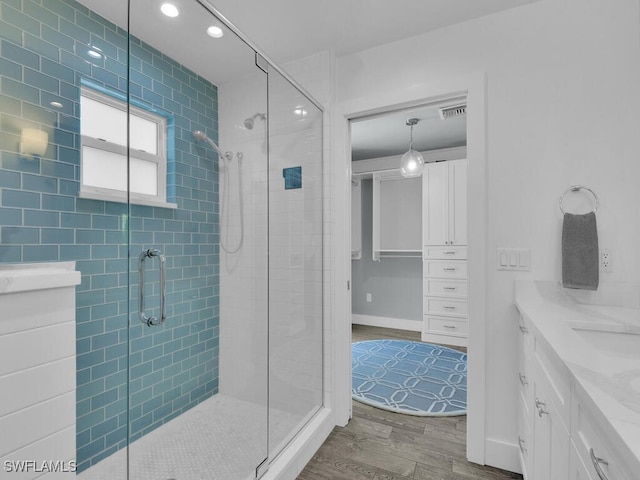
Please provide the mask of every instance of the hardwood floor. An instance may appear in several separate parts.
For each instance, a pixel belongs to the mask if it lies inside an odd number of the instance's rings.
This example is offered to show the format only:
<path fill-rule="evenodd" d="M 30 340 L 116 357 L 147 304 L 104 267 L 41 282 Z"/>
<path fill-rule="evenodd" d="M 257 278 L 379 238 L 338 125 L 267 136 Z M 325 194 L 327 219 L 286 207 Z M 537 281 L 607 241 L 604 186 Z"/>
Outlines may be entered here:
<path fill-rule="evenodd" d="M 353 418 L 346 427 L 336 427 L 322 446 L 297 478 L 303 480 L 485 480 L 523 479 L 521 475 L 471 463 L 465 460 L 466 442 L 466 416 L 450 417 L 421 417 L 398 414 L 369 406 L 353 401 Z M 392 338 L 419 341 L 421 335 L 417 332 L 354 325 L 352 329 L 353 342 L 380 338 Z"/>

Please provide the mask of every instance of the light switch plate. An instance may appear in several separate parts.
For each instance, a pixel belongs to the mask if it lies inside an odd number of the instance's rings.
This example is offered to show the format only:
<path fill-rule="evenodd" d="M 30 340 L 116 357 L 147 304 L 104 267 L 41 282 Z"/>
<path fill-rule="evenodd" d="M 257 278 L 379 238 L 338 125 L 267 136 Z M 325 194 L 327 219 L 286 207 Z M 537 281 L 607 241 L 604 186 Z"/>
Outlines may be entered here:
<path fill-rule="evenodd" d="M 520 248 L 497 248 L 497 269 L 500 270 L 523 271 L 530 271 L 531 257 L 530 249 Z"/>

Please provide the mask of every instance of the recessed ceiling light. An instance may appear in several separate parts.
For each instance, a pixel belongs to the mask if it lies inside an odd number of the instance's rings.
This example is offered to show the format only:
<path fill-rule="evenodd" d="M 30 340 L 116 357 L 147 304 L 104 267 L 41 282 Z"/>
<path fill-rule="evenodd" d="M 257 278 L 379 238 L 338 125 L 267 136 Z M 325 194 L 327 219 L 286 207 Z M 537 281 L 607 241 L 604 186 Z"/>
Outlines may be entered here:
<path fill-rule="evenodd" d="M 55 101 L 51 101 L 50 104 L 53 107 L 58 108 L 62 108 L 63 106 L 63 104 L 59 102 Z"/>
<path fill-rule="evenodd" d="M 221 38 L 224 34 L 223 30 L 220 27 L 216 26 L 211 26 L 207 28 L 207 34 L 212 37 L 215 38 Z"/>
<path fill-rule="evenodd" d="M 160 7 L 162 13 L 167 16 L 170 17 L 177 17 L 180 13 L 180 12 L 177 6 L 171 3 L 162 3 Z"/>
<path fill-rule="evenodd" d="M 102 55 L 98 52 L 94 50 L 91 49 L 87 51 L 87 53 L 88 55 L 96 59 L 98 59 L 102 57 Z"/>
<path fill-rule="evenodd" d="M 299 106 L 294 109 L 294 114 L 295 114 L 299 116 L 306 116 L 307 112 L 308 111 L 304 110 L 302 106 Z"/>

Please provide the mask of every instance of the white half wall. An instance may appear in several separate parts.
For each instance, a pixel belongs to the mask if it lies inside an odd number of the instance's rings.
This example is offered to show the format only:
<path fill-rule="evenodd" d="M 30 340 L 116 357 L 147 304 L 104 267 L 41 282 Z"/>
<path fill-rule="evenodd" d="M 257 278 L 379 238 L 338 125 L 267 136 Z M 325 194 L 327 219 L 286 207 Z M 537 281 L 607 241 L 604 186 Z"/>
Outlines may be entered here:
<path fill-rule="evenodd" d="M 640 97 L 636 91 L 640 81 L 639 0 L 542 0 L 542 1 L 337 59 L 337 104 L 370 104 L 374 98 L 410 98 L 432 85 L 473 74 L 486 74 L 486 172 L 487 204 L 485 261 L 488 269 L 486 273 L 486 343 L 485 406 L 485 463 L 513 469 L 516 453 L 516 378 L 511 366 L 516 363 L 516 311 L 512 304 L 514 279 L 520 276 L 556 280 L 561 278 L 560 245 L 562 219 L 557 199 L 571 184 L 589 185 L 600 197 L 598 220 L 600 246 L 611 250 L 614 271 L 601 275 L 601 282 L 640 282 L 640 251 L 636 245 L 640 234 L 640 190 L 636 186 L 640 173 L 639 151 Z M 531 269 L 529 273 L 500 272 L 494 269 L 497 247 L 531 248 Z M 337 144 L 335 152 L 346 152 L 346 145 Z M 471 336 L 470 352 L 476 347 Z M 335 141 L 345 143 L 347 139 L 338 137 Z M 344 158 L 335 158 L 341 166 Z"/>

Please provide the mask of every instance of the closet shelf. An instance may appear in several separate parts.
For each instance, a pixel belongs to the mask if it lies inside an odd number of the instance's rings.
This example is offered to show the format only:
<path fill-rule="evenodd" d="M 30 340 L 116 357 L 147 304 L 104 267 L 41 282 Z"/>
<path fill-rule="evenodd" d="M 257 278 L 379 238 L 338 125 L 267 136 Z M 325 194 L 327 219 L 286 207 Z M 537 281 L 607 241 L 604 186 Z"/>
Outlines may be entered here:
<path fill-rule="evenodd" d="M 422 250 L 403 250 L 395 249 L 393 250 L 382 250 L 373 252 L 373 260 L 378 261 L 382 258 L 422 258 Z"/>

